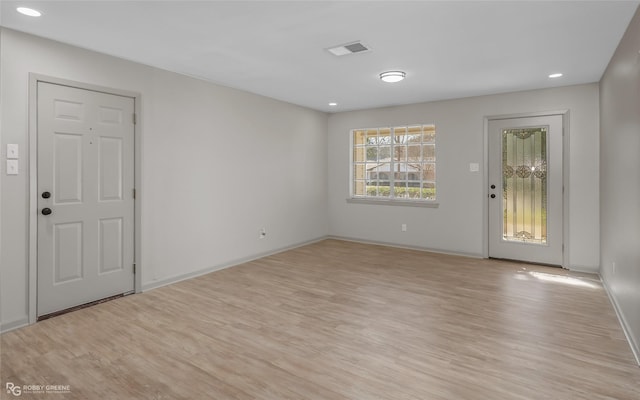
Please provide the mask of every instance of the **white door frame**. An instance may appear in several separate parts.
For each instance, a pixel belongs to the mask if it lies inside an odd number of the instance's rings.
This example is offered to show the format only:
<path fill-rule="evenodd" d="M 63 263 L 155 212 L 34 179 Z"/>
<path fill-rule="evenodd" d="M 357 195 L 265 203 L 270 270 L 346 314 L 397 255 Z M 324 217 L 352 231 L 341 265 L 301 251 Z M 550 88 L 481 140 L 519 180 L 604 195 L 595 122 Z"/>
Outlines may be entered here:
<path fill-rule="evenodd" d="M 134 127 L 134 186 L 136 190 L 136 195 L 134 201 L 134 262 L 136 266 L 136 271 L 134 279 L 134 293 L 140 293 L 142 288 L 141 281 L 142 273 L 141 244 L 141 152 L 142 145 L 141 136 L 141 118 L 139 118 L 141 107 L 141 94 L 134 92 L 78 82 L 33 73 L 29 73 L 29 80 L 29 181 L 29 225 L 28 294 L 28 306 L 29 324 L 35 323 L 37 319 L 37 239 L 38 235 L 37 226 L 38 215 L 37 198 L 37 92 L 38 82 L 42 82 L 134 98 L 134 112 L 138 118 Z"/>
<path fill-rule="evenodd" d="M 553 111 L 487 116 L 484 117 L 484 162 L 483 185 L 484 183 L 483 198 L 483 258 L 489 258 L 489 211 L 488 213 L 489 204 L 489 121 L 518 118 L 535 117 L 558 115 L 562 117 L 563 139 L 563 164 L 562 168 L 563 178 L 563 203 L 562 207 L 563 213 L 563 238 L 562 242 L 564 243 L 562 268 L 570 269 L 569 254 L 569 178 L 569 140 L 570 136 L 569 132 L 569 110 L 560 110 L 558 111 Z"/>

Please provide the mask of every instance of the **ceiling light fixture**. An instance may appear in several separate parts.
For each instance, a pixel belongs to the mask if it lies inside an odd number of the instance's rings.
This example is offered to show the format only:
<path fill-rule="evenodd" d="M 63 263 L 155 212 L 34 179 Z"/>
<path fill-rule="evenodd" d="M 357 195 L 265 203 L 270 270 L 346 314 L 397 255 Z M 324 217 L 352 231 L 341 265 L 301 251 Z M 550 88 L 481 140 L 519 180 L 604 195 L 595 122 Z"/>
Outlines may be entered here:
<path fill-rule="evenodd" d="M 387 71 L 380 74 L 379 77 L 382 81 L 389 83 L 393 83 L 401 81 L 406 77 L 406 73 L 402 71 Z"/>
<path fill-rule="evenodd" d="M 18 7 L 16 10 L 20 13 L 24 15 L 34 17 L 38 17 L 42 15 L 42 13 L 40 11 L 33 9 L 25 7 Z"/>
<path fill-rule="evenodd" d="M 561 73 L 552 73 L 554 74 L 550 74 L 548 77 L 553 79 L 554 78 L 558 78 L 563 76 L 563 74 Z"/>
<path fill-rule="evenodd" d="M 332 107 L 338 106 L 337 105 L 337 103 L 335 102 L 331 102 L 327 104 Z"/>

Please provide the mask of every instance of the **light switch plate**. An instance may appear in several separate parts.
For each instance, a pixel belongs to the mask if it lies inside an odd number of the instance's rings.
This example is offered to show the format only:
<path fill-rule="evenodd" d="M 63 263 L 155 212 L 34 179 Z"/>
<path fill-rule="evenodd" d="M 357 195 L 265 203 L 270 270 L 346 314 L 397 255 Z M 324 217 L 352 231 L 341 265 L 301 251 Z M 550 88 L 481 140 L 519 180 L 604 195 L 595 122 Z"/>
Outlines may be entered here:
<path fill-rule="evenodd" d="M 469 167 L 470 172 L 478 172 L 479 170 L 479 164 L 477 163 L 471 163 L 470 162 Z"/>
<path fill-rule="evenodd" d="M 7 144 L 7 159 L 18 159 L 19 157 L 19 150 L 18 144 Z"/>
<path fill-rule="evenodd" d="M 6 163 L 6 171 L 7 175 L 18 175 L 18 160 L 7 160 Z"/>

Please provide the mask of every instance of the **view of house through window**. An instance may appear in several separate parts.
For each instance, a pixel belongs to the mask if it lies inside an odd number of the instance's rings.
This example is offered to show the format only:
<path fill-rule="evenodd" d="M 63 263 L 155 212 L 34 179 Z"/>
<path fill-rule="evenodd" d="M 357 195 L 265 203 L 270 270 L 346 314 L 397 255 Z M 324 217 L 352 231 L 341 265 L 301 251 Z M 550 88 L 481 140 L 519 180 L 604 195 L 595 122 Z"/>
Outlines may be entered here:
<path fill-rule="evenodd" d="M 365 197 L 432 201 L 436 199 L 436 161 L 435 142 L 436 130 L 434 125 L 417 125 L 388 128 L 358 129 L 352 131 L 353 148 L 352 185 L 352 196 L 356 198 Z"/>

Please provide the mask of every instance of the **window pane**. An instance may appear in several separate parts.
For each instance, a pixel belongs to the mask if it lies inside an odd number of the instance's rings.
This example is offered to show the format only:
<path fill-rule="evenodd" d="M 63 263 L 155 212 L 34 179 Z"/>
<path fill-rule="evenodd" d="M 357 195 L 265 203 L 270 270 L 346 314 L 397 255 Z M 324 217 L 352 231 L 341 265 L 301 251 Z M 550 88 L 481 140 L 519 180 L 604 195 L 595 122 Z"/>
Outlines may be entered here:
<path fill-rule="evenodd" d="M 435 161 L 435 145 L 431 144 L 427 144 L 423 145 L 423 161 Z"/>
<path fill-rule="evenodd" d="M 394 148 L 394 161 L 399 162 L 406 162 L 407 158 L 407 147 L 402 145 L 395 145 Z"/>
<path fill-rule="evenodd" d="M 366 153 L 367 161 L 377 161 L 378 157 L 378 147 L 368 146 L 366 148 Z"/>
<path fill-rule="evenodd" d="M 388 128 L 383 128 L 379 130 L 379 136 L 378 143 L 381 145 L 391 145 L 391 130 Z"/>
<path fill-rule="evenodd" d="M 413 127 L 408 127 L 407 132 L 407 143 L 412 144 L 410 143 L 414 143 L 418 144 L 421 142 L 422 138 L 422 127 L 420 126 L 411 126 Z"/>
<path fill-rule="evenodd" d="M 395 135 L 398 136 L 403 136 L 407 135 L 408 131 L 409 130 L 405 127 L 395 127 L 394 130 Z"/>
<path fill-rule="evenodd" d="M 409 199 L 420 199 L 421 197 L 421 190 L 420 186 L 416 187 L 409 187 L 407 190 Z"/>
<path fill-rule="evenodd" d="M 354 178 L 357 180 L 365 179 L 365 165 L 363 164 L 356 164 L 354 170 Z"/>
<path fill-rule="evenodd" d="M 433 183 L 423 183 L 422 189 L 421 192 L 421 198 L 431 200 L 435 200 L 436 196 L 435 195 L 435 184 Z"/>
<path fill-rule="evenodd" d="M 408 161 L 411 162 L 420 162 L 421 160 L 421 146 L 419 145 L 411 145 L 407 147 L 407 153 Z"/>
<path fill-rule="evenodd" d="M 435 164 L 431 163 L 425 163 L 422 168 L 423 170 L 423 181 L 430 182 L 435 182 Z"/>
<path fill-rule="evenodd" d="M 365 194 L 365 181 L 361 180 L 356 180 L 354 183 L 354 194 L 358 196 L 364 196 Z"/>
<path fill-rule="evenodd" d="M 367 184 L 366 188 L 367 194 L 367 196 L 377 196 L 377 185 L 373 184 Z"/>
<path fill-rule="evenodd" d="M 390 161 L 391 151 L 391 147 L 389 146 L 383 145 L 385 146 L 380 146 L 377 151 L 378 153 L 378 160 L 382 162 L 384 161 L 388 162 Z"/>
<path fill-rule="evenodd" d="M 408 183 L 407 186 L 414 187 L 420 187 L 420 183 L 422 175 L 422 164 L 409 164 L 407 175 L 407 179 Z"/>
<path fill-rule="evenodd" d="M 426 125 L 428 126 L 424 126 L 423 133 L 423 142 L 427 143 L 431 143 L 435 142 L 435 134 L 436 134 L 435 130 L 435 126 L 431 125 Z"/>
<path fill-rule="evenodd" d="M 397 198 L 409 198 L 409 195 L 406 187 L 396 187 L 398 186 L 394 187 L 394 197 Z"/>
<path fill-rule="evenodd" d="M 366 144 L 370 145 L 374 145 L 378 143 L 378 139 L 377 137 L 378 131 L 376 130 L 368 130 L 365 132 L 366 138 Z"/>
<path fill-rule="evenodd" d="M 389 197 L 390 195 L 390 186 L 386 185 L 387 186 L 383 186 L 382 183 L 378 188 L 378 196 L 385 197 Z"/>

